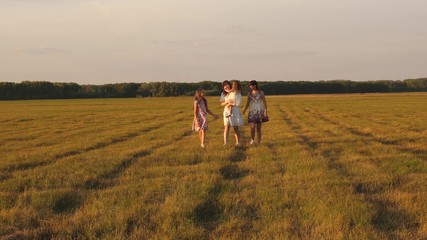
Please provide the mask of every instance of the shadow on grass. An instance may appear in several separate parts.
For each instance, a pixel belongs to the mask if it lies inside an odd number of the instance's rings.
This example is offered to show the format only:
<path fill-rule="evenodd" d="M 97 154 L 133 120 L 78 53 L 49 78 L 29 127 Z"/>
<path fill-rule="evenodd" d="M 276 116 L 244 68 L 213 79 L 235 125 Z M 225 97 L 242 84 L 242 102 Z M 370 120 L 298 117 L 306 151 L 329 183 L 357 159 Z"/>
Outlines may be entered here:
<path fill-rule="evenodd" d="M 221 187 L 218 183 L 209 191 L 208 195 L 203 202 L 196 207 L 193 212 L 193 218 L 196 225 L 201 226 L 205 229 L 208 233 L 213 231 L 218 225 L 220 219 L 222 215 L 222 211 L 223 207 L 220 204 L 218 198 L 221 191 Z"/>
<path fill-rule="evenodd" d="M 141 158 L 148 156 L 155 150 L 173 143 L 168 142 L 155 146 L 149 150 L 143 150 L 135 153 L 130 157 L 122 161 L 114 167 L 111 171 L 107 172 L 95 177 L 86 179 L 84 182 L 84 187 L 89 190 L 94 189 L 104 189 L 110 187 L 114 185 L 113 181 L 119 177 L 124 171 L 130 167 Z M 175 137 L 174 142 L 178 141 L 190 135 L 193 131 L 186 131 L 176 138 Z M 199 163 L 197 162 L 193 163 L 193 165 Z M 196 159 L 196 161 L 201 161 L 201 160 Z"/>
<path fill-rule="evenodd" d="M 190 158 L 186 161 L 188 165 L 196 165 L 202 163 L 203 159 L 203 157 L 201 153 L 199 152 L 195 152 L 192 158 Z"/>
<path fill-rule="evenodd" d="M 83 196 L 75 192 L 66 192 L 56 199 L 53 206 L 53 212 L 57 214 L 67 212 L 71 212 L 78 208 L 83 202 Z"/>
<path fill-rule="evenodd" d="M 233 164 L 234 165 L 227 165 L 221 168 L 220 171 L 220 172 L 224 179 L 229 180 L 234 180 L 239 179 L 248 175 L 249 171 L 247 170 L 241 170 L 238 166 Z"/>
<path fill-rule="evenodd" d="M 390 189 L 398 188 L 402 185 L 403 181 L 400 177 L 396 177 L 390 182 L 353 182 L 353 188 L 356 194 L 360 194 L 364 196 L 366 202 L 367 202 L 372 206 L 375 213 L 371 221 L 372 225 L 378 230 L 386 234 L 390 239 L 394 239 L 398 238 L 395 232 L 409 232 L 413 233 L 418 231 L 420 224 L 415 216 L 411 214 L 394 202 L 380 197 Z"/>
<path fill-rule="evenodd" d="M 246 151 L 247 147 L 245 146 L 237 146 L 233 151 L 232 155 L 230 155 L 229 160 L 229 161 L 234 162 L 240 162 L 246 160 Z"/>
<path fill-rule="evenodd" d="M 110 182 L 115 179 L 133 164 L 139 159 L 139 158 L 144 157 L 150 154 L 150 152 L 146 151 L 141 151 L 136 153 L 129 158 L 121 162 L 110 171 L 93 178 L 89 178 L 84 181 L 84 187 L 87 189 L 101 189 L 109 187 Z"/>
<path fill-rule="evenodd" d="M 377 210 L 376 214 L 372 220 L 373 225 L 379 230 L 384 232 L 388 234 L 391 238 L 395 237 L 392 232 L 395 231 L 400 231 L 404 228 L 410 232 L 414 232 L 420 227 L 420 223 L 416 221 L 416 219 L 405 211 L 400 208 L 393 203 L 389 201 L 385 200 L 373 200 L 372 202 Z"/>

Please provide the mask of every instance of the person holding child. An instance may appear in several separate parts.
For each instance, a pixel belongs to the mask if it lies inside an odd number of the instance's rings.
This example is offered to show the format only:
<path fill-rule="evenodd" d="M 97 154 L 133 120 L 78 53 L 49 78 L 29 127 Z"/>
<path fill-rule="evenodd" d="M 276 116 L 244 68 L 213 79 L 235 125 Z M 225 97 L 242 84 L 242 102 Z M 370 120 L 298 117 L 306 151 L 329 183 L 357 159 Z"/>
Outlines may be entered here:
<path fill-rule="evenodd" d="M 225 102 L 225 99 L 229 93 L 230 93 L 232 89 L 231 84 L 228 80 L 226 80 L 222 82 L 223 92 L 221 94 L 220 101 L 221 103 Z M 231 110 L 232 106 L 230 105 L 225 105 L 223 113 L 223 114 L 227 119 L 231 114 Z"/>
<path fill-rule="evenodd" d="M 206 133 L 208 126 L 208 114 L 210 114 L 217 120 L 218 116 L 210 111 L 208 107 L 207 101 L 204 95 L 204 89 L 202 88 L 198 88 L 195 93 L 194 103 L 193 106 L 194 116 L 192 128 L 193 131 L 197 131 L 199 132 L 199 136 L 201 147 L 203 148 L 205 147 L 205 143 Z"/>
<path fill-rule="evenodd" d="M 229 81 L 225 80 L 222 84 L 223 88 L 223 92 L 222 92 L 220 101 L 222 106 L 224 106 L 223 118 L 224 120 L 224 145 L 226 145 L 228 141 L 229 131 L 231 127 L 233 127 L 236 141 L 235 145 L 238 146 L 240 145 L 240 133 L 239 126 L 243 126 L 243 117 L 241 112 L 240 107 L 242 103 L 241 86 L 239 81 L 235 80 L 232 81 L 232 85 Z"/>
<path fill-rule="evenodd" d="M 249 106 L 248 121 L 251 127 L 251 139 L 250 144 L 254 144 L 255 138 L 255 130 L 257 134 L 257 143 L 259 144 L 261 141 L 261 131 L 262 123 L 268 121 L 267 108 L 267 102 L 263 91 L 260 90 L 258 86 L 257 81 L 253 80 L 249 83 L 250 90 L 247 100 L 243 113 L 244 115 Z"/>

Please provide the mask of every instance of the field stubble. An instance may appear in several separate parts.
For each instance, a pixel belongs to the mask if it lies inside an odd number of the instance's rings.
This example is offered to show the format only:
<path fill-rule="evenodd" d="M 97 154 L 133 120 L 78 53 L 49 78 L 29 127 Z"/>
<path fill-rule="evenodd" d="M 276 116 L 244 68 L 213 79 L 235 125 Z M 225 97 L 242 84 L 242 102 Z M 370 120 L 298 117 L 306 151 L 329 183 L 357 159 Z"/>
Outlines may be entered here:
<path fill-rule="evenodd" d="M 125 239 L 389 239 L 427 239 L 427 120 L 427 93 L 407 94 L 325 95 L 297 96 L 268 96 L 270 122 L 263 125 L 263 144 L 255 146 L 248 145 L 249 126 L 243 126 L 242 133 L 245 143 L 240 147 L 222 146 L 222 119 L 210 120 L 206 148 L 200 149 L 197 134 L 190 131 L 192 119 L 192 98 L 103 99 L 91 100 L 7 101 L 1 102 L 0 173 L 0 237 L 7 239 L 31 238 L 80 239 L 92 238 Z M 218 98 L 211 97 L 207 100 L 212 111 L 221 114 Z"/>

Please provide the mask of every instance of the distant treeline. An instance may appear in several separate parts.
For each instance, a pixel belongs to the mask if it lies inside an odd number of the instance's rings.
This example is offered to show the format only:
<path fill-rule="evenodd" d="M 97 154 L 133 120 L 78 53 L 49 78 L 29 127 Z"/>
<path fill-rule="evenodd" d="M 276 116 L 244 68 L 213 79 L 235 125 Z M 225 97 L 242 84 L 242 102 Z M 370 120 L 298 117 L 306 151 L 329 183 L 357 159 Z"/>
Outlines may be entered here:
<path fill-rule="evenodd" d="M 0 82 L 0 100 L 7 100 L 30 99 L 60 99 L 83 98 L 120 98 L 143 97 L 161 97 L 184 96 L 192 96 L 197 88 L 201 87 L 205 89 L 206 95 L 220 95 L 222 88 L 220 82 L 206 81 L 194 83 L 161 82 L 139 83 L 123 83 L 99 85 L 81 85 L 74 83 L 55 83 L 43 81 L 24 81 L 20 83 L 4 82 Z M 267 95 L 308 94 L 352 93 L 372 93 L 379 92 L 383 93 L 392 92 L 406 92 L 427 91 L 427 78 L 391 81 L 393 80 L 382 80 L 362 82 L 343 80 L 321 81 L 259 81 L 259 86 Z M 249 90 L 247 81 L 242 81 L 243 87 L 243 94 L 246 94 Z"/>

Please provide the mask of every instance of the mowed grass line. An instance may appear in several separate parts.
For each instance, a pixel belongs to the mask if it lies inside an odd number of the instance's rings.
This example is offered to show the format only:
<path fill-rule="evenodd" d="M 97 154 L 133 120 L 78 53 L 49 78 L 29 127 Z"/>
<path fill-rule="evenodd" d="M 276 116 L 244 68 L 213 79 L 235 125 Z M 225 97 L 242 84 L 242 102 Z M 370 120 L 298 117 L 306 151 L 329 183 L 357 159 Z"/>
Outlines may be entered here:
<path fill-rule="evenodd" d="M 375 207 L 376 211 L 376 215 L 372 222 L 379 230 L 385 232 L 390 237 L 395 238 L 399 237 L 408 238 L 424 235 L 423 225 L 425 218 L 420 216 L 419 212 L 423 211 L 424 205 L 420 202 L 408 206 L 407 202 L 419 197 L 419 192 L 412 194 L 407 192 L 408 186 L 418 185 L 422 186 L 425 181 L 426 166 L 422 159 L 412 152 L 402 151 L 402 147 L 383 143 L 383 141 L 378 141 L 374 135 L 370 134 L 359 134 L 347 128 L 339 128 L 348 119 L 335 119 L 332 123 L 341 123 L 339 124 L 334 124 L 332 129 L 325 129 L 330 132 L 346 131 L 355 138 L 360 140 L 348 142 L 342 142 L 346 145 L 338 149 L 338 144 L 334 144 L 332 147 L 322 144 L 324 134 L 318 139 L 311 141 L 311 145 L 332 161 L 331 165 L 351 178 L 355 191 L 363 195 L 369 203 Z M 295 115 L 305 120 L 304 123 L 310 122 L 308 132 L 315 133 L 322 131 L 325 127 L 323 123 L 319 123 L 318 119 L 323 120 L 330 124 L 332 122 L 326 120 L 318 114 L 310 116 L 310 112 L 306 107 L 304 111 L 301 109 L 297 109 Z M 359 151 L 367 146 L 369 146 L 369 151 L 377 150 L 373 152 L 363 152 L 362 157 L 355 149 Z M 353 122 L 353 128 L 360 128 Z M 343 160 L 347 161 L 352 158 L 352 162 L 342 162 Z M 359 164 L 361 160 L 365 160 L 363 164 Z M 412 174 L 416 174 L 416 178 L 412 178 Z M 339 135 L 340 139 L 346 138 Z M 313 134 L 315 138 L 320 136 Z M 421 173 L 425 177 L 420 177 Z M 353 164 L 358 166 L 351 167 Z"/>
<path fill-rule="evenodd" d="M 300 113 L 299 117 L 311 122 L 310 127 L 316 130 L 312 131 L 303 126 L 299 126 L 298 129 L 305 132 L 304 135 L 300 133 L 303 140 L 307 145 L 314 153 L 318 154 L 326 159 L 328 166 L 331 170 L 334 170 L 341 176 L 349 179 L 351 185 L 354 189 L 354 192 L 358 193 L 359 183 L 353 183 L 352 181 L 354 177 L 351 172 L 347 167 L 347 165 L 342 164 L 339 160 L 341 154 L 348 151 L 345 147 L 341 147 L 339 143 L 335 143 L 332 148 L 322 143 L 322 140 L 329 143 L 332 142 L 330 138 L 326 138 L 320 133 L 321 138 L 319 140 L 319 135 L 315 135 L 323 129 L 313 125 L 317 121 L 314 119 L 308 120 L 307 117 Z M 381 211 L 375 208 L 371 211 L 376 212 Z M 354 145 L 356 141 L 352 140 L 354 141 L 350 141 L 351 145 Z M 296 112 L 291 115 L 295 117 Z M 369 161 L 369 166 L 373 165 Z M 345 138 L 341 136 L 342 139 L 346 139 Z M 371 202 L 367 200 L 368 203 Z M 374 216 L 371 218 L 374 219 Z"/>
<path fill-rule="evenodd" d="M 140 142 L 150 143 L 143 146 L 146 149 L 154 146 L 149 144 L 157 144 L 163 140 L 153 141 L 158 133 L 150 133 L 153 135 L 147 135 L 147 133 L 154 130 L 148 128 L 143 130 L 138 136 L 134 136 L 133 128 L 128 129 L 130 137 L 116 139 L 114 135 L 110 136 L 111 140 L 105 143 L 97 143 L 94 145 L 82 150 L 76 149 L 74 154 L 65 154 L 54 161 L 52 166 L 44 166 L 39 169 L 29 169 L 29 171 L 16 172 L 14 178 L 9 180 L 13 182 L 20 176 L 25 179 L 32 179 L 35 172 L 40 172 L 41 179 L 43 176 L 43 172 L 48 171 L 61 171 L 63 166 L 72 165 L 71 167 L 80 168 L 87 164 L 87 168 L 94 168 L 87 161 L 92 161 L 91 155 L 101 155 L 104 150 L 114 152 L 119 154 L 111 154 L 106 157 L 113 157 L 116 155 L 135 155 L 138 149 L 137 145 L 142 143 Z M 13 184 L 10 184 L 6 181 L 0 185 L 5 186 L 3 189 L 12 189 L 13 191 L 17 191 L 29 188 L 33 185 L 40 188 L 41 186 L 37 184 L 18 184 L 16 188 L 12 188 Z M 171 124 L 170 119 L 167 119 L 155 124 Z M 160 128 L 157 126 L 153 129 L 160 131 L 162 135 L 162 129 L 165 133 L 167 128 Z M 49 184 L 62 184 L 62 182 L 53 181 Z M 134 148 L 123 147 L 128 144 L 134 146 Z M 53 173 L 52 175 L 57 177 L 61 175 Z M 78 162 L 82 162 L 80 167 Z M 78 178 L 77 181 L 82 180 Z M 49 170 L 51 169 L 57 169 L 55 170 Z"/>
<path fill-rule="evenodd" d="M 19 170 L 24 170 L 46 165 L 65 157 L 70 156 L 105 147 L 112 144 L 136 137 L 147 132 L 161 127 L 165 125 L 172 124 L 176 121 L 181 121 L 185 118 L 182 111 L 170 118 L 166 110 L 164 115 L 158 115 L 158 119 L 163 119 L 168 122 L 160 122 L 152 121 L 145 123 L 143 119 L 133 120 L 128 123 L 128 119 L 126 115 L 120 115 L 122 117 L 113 121 L 102 122 L 105 127 L 100 128 L 96 122 L 92 123 L 90 130 L 86 130 L 82 132 L 77 131 L 71 135 L 66 135 L 48 134 L 43 137 L 50 138 L 60 144 L 59 148 L 56 144 L 52 146 L 40 146 L 40 141 L 32 143 L 33 147 L 24 146 L 25 151 L 21 149 L 2 149 L 9 153 L 4 157 L 2 167 L 3 176 L 0 179 L 4 179 L 10 173 Z M 38 124 L 47 128 L 55 127 L 59 128 L 61 124 L 53 126 L 43 123 Z M 69 129 L 68 132 L 73 132 L 73 129 Z M 98 119 L 103 117 L 95 117 Z M 111 125 L 115 126 L 113 129 Z"/>
<path fill-rule="evenodd" d="M 198 140 L 196 134 L 189 137 L 174 139 L 175 144 L 163 146 L 155 149 L 149 154 L 139 159 L 116 179 L 117 184 L 110 188 L 102 189 L 88 199 L 84 207 L 76 211 L 71 219 L 63 222 L 57 229 L 71 229 L 64 234 L 59 231 L 58 235 L 67 238 L 74 235 L 84 236 L 86 238 L 98 237 L 119 239 L 169 238 L 191 237 L 202 238 L 208 235 L 219 218 L 209 215 L 219 213 L 220 206 L 215 206 L 215 200 L 221 192 L 219 177 L 221 165 L 229 159 L 230 155 L 219 152 L 204 152 L 197 144 Z M 215 147 L 220 146 L 220 142 L 209 141 Z M 234 154 L 232 147 L 228 154 Z M 56 227 L 54 220 L 51 227 Z"/>
<path fill-rule="evenodd" d="M 106 175 L 110 168 L 114 168 L 110 172 L 118 171 L 114 166 L 116 163 L 120 167 L 126 166 L 127 159 L 124 163 L 114 157 L 117 155 L 123 155 L 128 154 L 134 157 L 140 153 L 127 153 L 130 151 L 136 151 L 138 146 L 143 142 L 157 144 L 162 141 L 153 141 L 157 134 L 150 135 L 144 139 L 140 139 L 132 145 L 134 148 L 121 147 L 110 149 L 106 152 L 101 151 L 93 151 L 87 156 L 81 154 L 69 157 L 62 158 L 54 164 L 40 168 L 15 174 L 13 178 L 7 181 L 1 183 L 3 192 L 9 192 L 1 199 L 5 199 L 6 205 L 11 205 L 11 199 L 16 199 L 16 192 L 24 191 L 24 195 L 34 188 L 38 191 L 43 191 L 43 189 L 51 189 L 68 187 L 77 188 L 82 187 L 84 188 L 97 183 L 92 180 L 98 175 Z M 170 119 L 166 118 L 164 120 L 160 119 L 157 124 L 171 124 Z M 155 128 L 160 130 L 160 135 L 167 135 L 168 128 Z M 173 119 L 183 122 L 182 119 L 177 119 L 175 115 Z M 154 147 L 146 144 L 144 147 L 147 148 Z M 129 131 L 134 131 L 131 127 Z M 141 150 L 138 152 L 143 152 L 146 150 Z M 106 145 L 102 147 L 108 147 Z"/>
<path fill-rule="evenodd" d="M 394 95 L 386 97 L 384 96 L 371 97 L 371 101 L 363 98 L 356 98 L 347 103 L 353 105 L 350 109 L 343 103 L 334 104 L 334 108 L 328 109 L 326 104 L 323 106 L 317 105 L 311 108 L 318 117 L 344 128 L 346 128 L 356 134 L 373 137 L 373 140 L 386 144 L 398 146 L 404 150 L 426 155 L 427 151 L 427 147 L 424 143 L 427 137 L 426 132 L 427 124 L 424 119 L 427 118 L 427 110 L 422 100 L 426 96 L 410 95 L 403 98 Z M 383 105 L 373 102 L 374 100 L 383 101 L 387 101 L 387 105 Z M 345 124 L 341 121 L 342 119 L 346 119 Z M 351 112 L 347 112 L 351 109 L 355 110 Z"/>
<path fill-rule="evenodd" d="M 124 132 L 115 128 L 113 133 L 111 129 L 107 129 L 103 132 L 97 131 L 91 131 L 92 137 L 88 132 L 84 133 L 79 133 L 86 137 L 80 141 L 76 142 L 74 137 L 72 140 L 64 140 L 59 148 L 56 146 L 43 147 L 39 146 L 33 149 L 15 151 L 10 153 L 5 160 L 5 163 L 10 163 L 2 166 L 4 171 L 13 172 L 19 170 L 24 170 L 49 164 L 62 158 L 83 153 L 105 147 L 111 144 L 128 140 L 128 139 L 133 138 L 157 128 L 161 127 L 161 125 L 155 125 L 151 126 L 146 126 L 143 128 L 136 129 L 131 132 Z M 55 140 L 59 142 L 59 139 Z"/>
<path fill-rule="evenodd" d="M 286 182 L 285 186 L 289 186 L 288 192 L 288 196 L 294 196 L 290 199 L 291 205 L 297 205 L 289 208 L 293 220 L 289 223 L 287 239 L 293 236 L 304 239 L 352 239 L 356 238 L 369 239 L 377 239 L 381 238 L 381 234 L 374 229 L 370 224 L 370 220 L 372 216 L 369 206 L 365 203 L 361 197 L 355 194 L 346 176 L 330 167 L 329 160 L 317 152 L 315 145 L 312 141 L 312 133 L 305 128 L 294 116 L 282 109 L 290 108 L 285 106 L 279 106 L 277 109 L 283 122 L 286 124 L 281 127 L 286 127 L 289 140 L 289 148 L 288 152 L 292 157 L 288 158 L 286 175 L 283 178 Z"/>
<path fill-rule="evenodd" d="M 101 203 L 105 202 L 117 204 L 120 198 L 132 196 L 137 193 L 143 194 L 149 196 L 149 201 L 153 201 L 156 205 L 160 203 L 160 198 L 154 193 L 164 191 L 172 187 L 169 180 L 163 184 L 159 182 L 159 178 L 148 179 L 143 182 L 127 182 L 123 180 L 123 175 L 129 176 L 127 173 L 128 169 L 135 168 L 139 170 L 138 166 L 134 166 L 140 161 L 151 161 L 152 155 L 166 147 L 170 146 L 172 142 L 180 142 L 180 139 L 188 137 L 188 132 L 185 132 L 181 135 L 172 137 L 166 141 L 160 141 L 158 146 L 147 146 L 149 149 L 142 150 L 130 158 L 123 159 L 120 163 L 116 165 L 107 172 L 104 172 L 97 177 L 91 180 L 91 183 L 84 192 L 84 204 L 70 213 L 66 221 L 62 222 L 64 216 L 51 215 L 52 218 L 48 221 L 42 222 L 44 224 L 27 234 L 36 237 L 42 235 L 61 237 L 68 239 L 74 236 L 99 237 L 107 237 L 117 233 L 118 229 L 125 227 L 125 232 L 121 232 L 122 236 L 127 236 L 132 230 L 133 221 L 139 217 L 140 209 L 136 212 L 129 212 L 129 206 L 126 202 L 134 202 L 144 208 L 148 206 L 141 206 L 141 202 L 139 198 L 128 199 L 124 199 L 124 205 L 115 206 L 107 205 L 105 211 L 101 212 L 99 218 L 95 216 L 99 209 L 103 209 Z M 74 218 L 78 219 L 69 227 L 70 222 Z M 123 217 L 123 213 L 130 214 L 125 220 Z M 76 186 L 75 190 L 81 191 L 82 187 Z M 151 189 L 155 192 L 150 192 L 147 188 Z M 165 134 L 166 138 L 172 135 Z M 154 186 L 160 186 L 160 188 L 154 188 Z M 125 187 L 125 193 L 121 190 Z M 119 235 L 112 238 L 121 237 Z M 165 186 L 164 190 L 161 186 Z M 120 216 L 114 215 L 119 214 Z"/>
<path fill-rule="evenodd" d="M 15 172 L 0 184 L 0 236 L 7 238 L 44 238 L 67 239 L 73 238 L 130 239 L 378 239 L 392 239 L 423 238 L 425 232 L 427 211 L 422 203 L 426 200 L 426 187 L 425 160 L 421 152 L 410 152 L 396 144 L 385 144 L 375 140 L 381 131 L 359 136 L 344 126 L 363 129 L 365 122 L 346 115 L 353 113 L 346 108 L 354 107 L 360 113 L 373 111 L 362 104 L 354 106 L 351 101 L 355 97 L 362 100 L 366 97 L 377 107 L 396 104 L 385 95 L 349 96 L 333 96 L 340 103 L 338 108 L 328 96 L 310 96 L 268 97 L 271 121 L 263 126 L 263 144 L 256 146 L 248 145 L 249 126 L 243 128 L 244 146 L 222 146 L 222 120 L 210 120 L 206 148 L 200 149 L 197 133 L 190 133 L 192 117 L 191 105 L 192 98 L 136 99 L 79 102 L 100 117 L 109 112 L 108 121 L 116 127 L 110 137 L 89 146 L 102 146 L 86 151 L 77 151 L 50 164 Z M 400 117 L 392 118 L 403 112 L 395 110 L 374 116 L 374 126 L 381 122 L 394 122 L 384 133 L 393 133 L 394 129 L 419 135 L 411 137 L 422 147 L 424 125 L 404 127 L 407 121 L 400 123 Z M 168 116 L 166 120 L 159 121 L 160 127 L 148 128 L 152 121 L 142 124 L 150 130 L 137 135 L 132 129 L 139 121 L 127 119 L 138 114 L 142 116 Z M 208 99 L 210 108 L 219 115 L 222 111 L 215 97 Z M 64 115 L 73 102 L 35 102 L 38 105 L 63 104 Z M 413 119 L 424 114 L 421 104 L 409 110 Z M 411 101 L 414 95 L 397 96 L 404 102 Z M 337 114 L 317 114 L 334 107 Z M 406 148 L 410 142 L 400 141 Z M 230 144 L 234 141 L 231 129 Z M 383 138 L 396 136 L 383 134 Z M 343 125 L 333 124 L 328 119 Z M 31 117 L 22 115 L 26 120 Z M 124 115 L 127 121 L 121 121 Z"/>
<path fill-rule="evenodd" d="M 244 147 L 235 149 L 226 147 L 225 152 L 230 151 L 223 164 L 218 166 L 214 171 L 210 168 L 208 175 L 213 175 L 207 186 L 205 181 L 197 181 L 198 177 L 194 175 L 188 183 L 181 177 L 177 180 L 166 178 L 170 185 L 178 184 L 178 189 L 172 188 L 172 193 L 161 200 L 157 199 L 156 203 L 164 201 L 159 208 L 161 221 L 152 220 L 150 225 L 150 219 L 157 219 L 158 214 L 153 215 L 145 210 L 141 210 L 147 218 L 140 222 L 136 221 L 134 217 L 119 218 L 131 223 L 133 231 L 129 232 L 129 228 L 110 230 L 120 232 L 118 236 L 113 233 L 101 233 L 111 237 L 125 236 L 133 238 L 141 237 L 192 238 L 219 238 L 238 239 L 256 235 L 258 231 L 254 227 L 264 230 L 264 234 L 270 233 L 265 228 L 265 219 L 261 218 L 259 227 L 253 223 L 260 218 L 259 208 L 266 206 L 256 200 L 257 193 L 251 188 L 245 184 L 250 183 L 258 177 L 252 175 L 251 171 L 243 166 L 247 161 L 247 152 L 253 149 Z M 178 170 L 174 170 L 174 166 L 181 165 L 174 155 L 166 156 L 165 150 L 160 150 L 162 157 L 152 156 L 154 161 L 137 161 L 144 164 L 143 170 L 155 164 L 157 170 L 165 165 L 169 171 L 162 170 L 157 173 L 163 176 L 166 172 L 176 176 Z M 184 156 L 184 167 L 178 168 L 186 179 L 195 172 L 185 173 L 186 164 L 190 169 L 196 166 L 201 166 L 206 163 L 200 159 L 200 155 L 193 155 L 197 150 L 192 153 L 188 151 L 182 151 Z M 203 190 L 206 196 L 198 195 L 187 189 L 193 189 L 204 182 Z M 289 229 L 298 229 L 299 226 L 292 217 L 286 216 L 296 225 Z M 301 231 L 300 236 L 316 236 L 312 233 Z M 280 236 L 295 236 L 294 230 L 289 230 L 289 235 L 285 234 Z M 106 224 L 100 224 L 98 231 L 102 232 Z M 124 226 L 126 223 L 116 223 L 112 226 Z M 171 152 L 178 147 L 168 146 L 172 149 L 166 152 Z M 137 169 L 137 163 L 128 170 Z M 276 185 L 273 189 L 266 189 L 273 191 L 280 185 Z M 156 231 L 150 234 L 150 227 Z M 158 187 L 158 191 L 163 192 L 162 187 Z M 278 233 L 270 232 L 271 237 Z M 260 151 L 253 147 L 254 153 Z M 258 189 L 265 189 L 262 184 Z M 197 204 L 197 199 L 204 200 Z M 136 173 L 130 174 L 134 179 Z M 187 194 L 178 193 L 182 191 L 187 192 Z M 211 161 L 210 155 L 206 160 Z M 279 226 L 284 219 L 280 219 Z M 89 210 L 83 210 L 85 214 Z M 111 219 L 117 219 L 116 215 Z M 271 156 L 267 155 L 266 160 Z M 107 196 L 102 199 L 109 199 Z M 258 169 L 258 164 L 254 170 Z M 295 199 L 295 203 L 300 202 Z M 308 224 L 307 229 L 311 228 Z M 214 146 L 219 144 L 215 142 Z M 126 201 L 126 198 L 121 200 Z"/>
<path fill-rule="evenodd" d="M 1 118 L 7 118 L 8 115 L 13 115 L 20 116 L 20 118 L 14 119 L 10 127 L 6 124 L 2 125 L 2 129 L 7 132 L 8 128 L 14 130 L 14 134 L 22 136 L 23 131 L 29 135 L 27 131 L 32 129 L 29 133 L 40 131 L 40 133 L 55 133 L 54 137 L 61 137 L 63 133 L 79 134 L 78 129 L 102 127 L 107 127 L 111 128 L 112 123 L 109 119 L 115 119 L 114 125 L 118 126 L 123 125 L 127 125 L 132 121 L 136 123 L 145 119 L 138 115 L 142 109 L 148 109 L 147 107 L 134 103 L 122 106 L 117 102 L 109 104 L 109 100 L 93 100 L 92 106 L 88 102 L 79 102 L 83 100 L 60 100 L 56 101 L 49 101 L 42 105 L 38 102 L 26 101 L 26 104 L 23 104 L 24 100 L 15 104 L 20 106 L 8 109 L 8 101 L 1 106 L 7 106 Z M 118 123 L 116 113 L 120 112 L 122 119 Z M 44 134 L 38 134 L 38 137 L 44 137 Z M 4 137 L 10 137 L 11 133 L 9 133 Z M 66 101 L 70 102 L 66 105 L 59 105 L 67 103 Z M 124 111 L 120 107 L 126 108 Z M 9 141 L 14 139 L 7 139 Z M 140 107 L 141 109 L 135 108 Z"/>
<path fill-rule="evenodd" d="M 149 124 L 154 121 L 147 121 L 147 119 L 137 114 L 151 109 L 144 109 L 144 105 L 140 107 L 143 109 L 136 109 L 136 112 L 131 108 L 120 112 L 120 116 L 118 119 L 116 112 L 121 110 L 97 112 L 95 112 L 100 110 L 94 107 L 85 110 L 91 112 L 87 118 L 82 119 L 80 111 L 86 111 L 77 107 L 68 110 L 71 112 L 61 113 L 63 112 L 56 112 L 56 108 L 55 102 L 50 105 L 44 106 L 38 111 L 29 111 L 28 115 L 32 116 L 36 123 L 30 127 L 45 131 L 45 134 L 37 133 L 38 137 L 51 139 L 52 142 L 58 143 L 60 139 L 62 143 L 69 139 L 73 141 L 75 136 L 79 136 L 82 137 L 89 134 L 88 138 L 92 138 L 98 135 L 102 136 L 104 131 L 111 131 L 112 127 L 119 129 L 123 129 L 122 125 L 130 128 L 129 124 L 134 124 L 137 129 L 137 125 Z M 7 134 L 1 136 L 6 138 L 10 144 L 16 147 L 22 147 L 15 150 L 27 149 L 31 147 L 38 147 L 42 144 L 46 144 L 46 141 L 28 141 L 24 143 L 14 144 L 13 140 L 7 138 Z M 20 136 L 33 135 L 33 131 L 28 132 L 25 128 L 26 124 L 22 124 L 13 127 Z M 171 110 L 166 110 L 162 112 L 161 111 L 150 117 L 157 117 L 161 119 L 168 117 Z M 56 114 L 56 120 L 52 122 L 45 122 L 43 116 L 46 114 Z M 27 108 L 20 110 L 25 112 L 28 108 L 31 109 L 31 107 L 37 108 L 37 104 L 28 104 Z M 113 117 L 116 116 L 114 122 L 107 119 Z M 76 130 L 76 128 L 85 130 L 81 132 Z M 112 106 L 121 107 L 116 105 L 112 104 Z M 94 115 L 93 111 L 98 114 Z M 2 126 L 3 130 L 6 126 Z M 9 151 L 11 149 L 5 149 Z"/>

